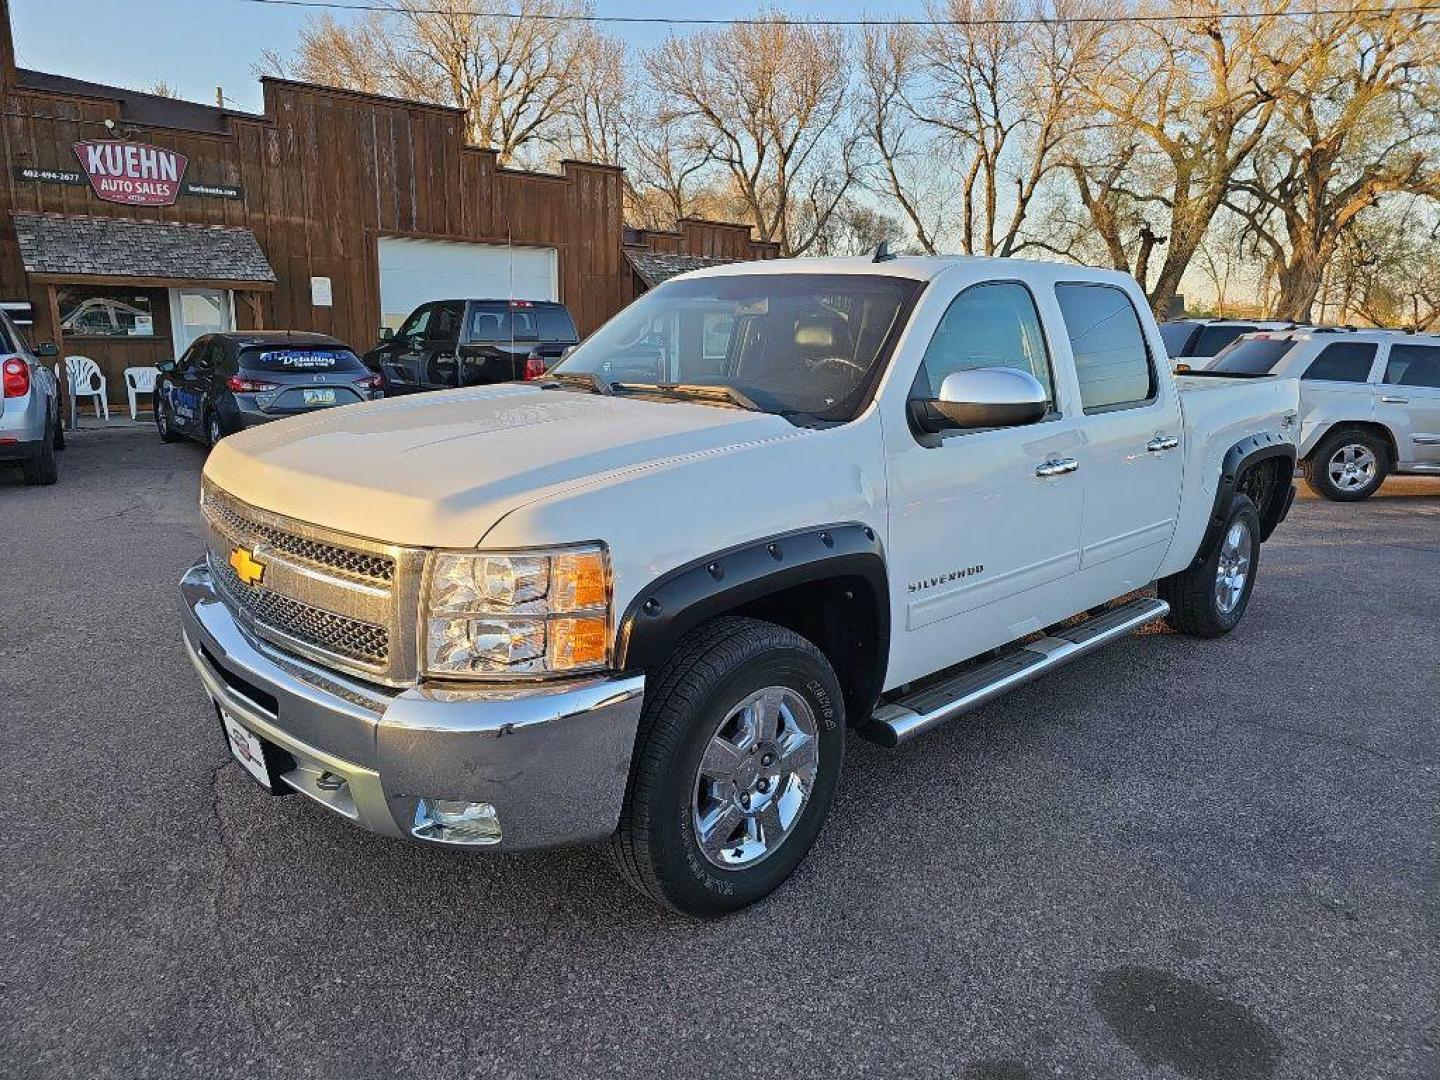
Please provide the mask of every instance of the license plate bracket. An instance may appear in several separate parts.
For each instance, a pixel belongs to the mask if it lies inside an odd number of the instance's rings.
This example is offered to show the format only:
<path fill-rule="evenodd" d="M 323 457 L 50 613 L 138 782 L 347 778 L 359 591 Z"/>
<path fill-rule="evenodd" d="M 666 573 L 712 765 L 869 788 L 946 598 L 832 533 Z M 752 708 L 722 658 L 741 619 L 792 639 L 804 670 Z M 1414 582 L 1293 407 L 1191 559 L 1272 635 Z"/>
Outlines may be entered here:
<path fill-rule="evenodd" d="M 282 775 L 295 766 L 288 753 L 265 740 L 216 702 L 216 711 L 227 746 L 232 756 L 257 783 L 273 795 L 286 795 L 292 792 L 281 780 Z"/>
<path fill-rule="evenodd" d="M 336 391 L 332 388 L 304 388 L 302 392 L 303 401 L 305 405 L 336 405 Z"/>

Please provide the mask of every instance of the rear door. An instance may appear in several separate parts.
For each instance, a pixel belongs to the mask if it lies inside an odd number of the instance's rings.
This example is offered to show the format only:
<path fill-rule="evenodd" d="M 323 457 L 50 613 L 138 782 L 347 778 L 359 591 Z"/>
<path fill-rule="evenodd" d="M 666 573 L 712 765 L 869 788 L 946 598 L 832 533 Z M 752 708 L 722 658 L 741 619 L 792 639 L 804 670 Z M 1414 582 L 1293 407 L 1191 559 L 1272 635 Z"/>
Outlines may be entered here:
<path fill-rule="evenodd" d="M 1302 410 L 1302 452 L 1307 452 L 1317 439 L 1338 423 L 1375 420 L 1376 392 L 1371 384 L 1373 371 L 1378 362 L 1378 346 L 1373 342 L 1335 341 L 1324 345 L 1307 364 L 1303 357 L 1297 357 L 1292 366 L 1297 370 L 1284 372 L 1300 378 Z"/>
<path fill-rule="evenodd" d="M 1078 381 L 1084 441 L 1077 470 L 1085 488 L 1081 532 L 1081 595 L 1114 598 L 1152 582 L 1175 530 L 1181 488 L 1184 432 L 1178 396 L 1173 380 L 1160 377 L 1158 351 L 1147 338 L 1136 299 L 1119 286 L 1091 282 L 1059 283 L 1054 287 Z"/>
<path fill-rule="evenodd" d="M 1418 465 L 1429 471 L 1440 468 L 1440 346 L 1415 344 L 1396 341 L 1391 343 L 1383 371 L 1376 409 L 1376 417 L 1395 434 L 1400 461 L 1407 465 Z"/>

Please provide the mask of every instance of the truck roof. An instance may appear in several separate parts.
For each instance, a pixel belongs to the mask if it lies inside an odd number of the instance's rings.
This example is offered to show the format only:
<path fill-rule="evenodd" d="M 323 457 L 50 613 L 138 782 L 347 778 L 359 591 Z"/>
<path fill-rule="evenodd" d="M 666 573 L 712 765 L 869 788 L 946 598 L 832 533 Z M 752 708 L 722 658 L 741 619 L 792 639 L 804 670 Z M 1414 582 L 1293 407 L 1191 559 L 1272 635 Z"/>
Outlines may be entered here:
<path fill-rule="evenodd" d="M 829 274 L 878 275 L 930 281 L 952 268 L 985 266 L 992 273 L 1012 276 L 1021 280 L 1080 280 L 1116 284 L 1133 284 L 1133 278 L 1122 272 L 1051 261 L 961 255 L 915 256 L 892 256 L 877 262 L 872 256 L 840 257 L 804 257 L 731 263 L 691 271 L 670 280 L 761 274 Z"/>

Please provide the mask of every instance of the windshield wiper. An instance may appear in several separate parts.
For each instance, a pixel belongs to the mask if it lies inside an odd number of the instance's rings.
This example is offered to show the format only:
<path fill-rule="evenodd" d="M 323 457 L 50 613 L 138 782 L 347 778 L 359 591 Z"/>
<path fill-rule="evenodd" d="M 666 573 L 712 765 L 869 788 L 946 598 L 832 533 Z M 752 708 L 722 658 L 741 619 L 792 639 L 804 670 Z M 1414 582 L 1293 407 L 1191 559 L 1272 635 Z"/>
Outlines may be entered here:
<path fill-rule="evenodd" d="M 645 393 L 672 396 L 683 399 L 721 401 L 748 411 L 769 412 L 743 392 L 731 386 L 722 384 L 649 383 L 616 382 L 613 389 L 628 393 Z"/>
<path fill-rule="evenodd" d="M 569 386 L 578 386 L 594 393 L 607 396 L 613 394 L 613 388 L 604 378 L 592 372 L 580 372 L 558 372 L 547 375 L 540 385 L 540 389 L 557 389 Z"/>

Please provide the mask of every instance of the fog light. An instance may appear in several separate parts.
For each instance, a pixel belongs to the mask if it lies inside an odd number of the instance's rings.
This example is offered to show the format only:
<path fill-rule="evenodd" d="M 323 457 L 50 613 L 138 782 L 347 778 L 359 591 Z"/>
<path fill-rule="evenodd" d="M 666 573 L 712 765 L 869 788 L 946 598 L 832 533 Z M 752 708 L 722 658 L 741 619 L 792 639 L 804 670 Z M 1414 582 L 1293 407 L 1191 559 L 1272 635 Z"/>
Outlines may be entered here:
<path fill-rule="evenodd" d="M 498 844 L 502 838 L 501 826 L 494 806 L 489 803 L 434 799 L 420 799 L 417 805 L 412 835 L 419 838 L 454 844 L 483 845 Z"/>

